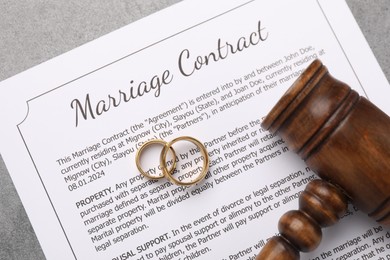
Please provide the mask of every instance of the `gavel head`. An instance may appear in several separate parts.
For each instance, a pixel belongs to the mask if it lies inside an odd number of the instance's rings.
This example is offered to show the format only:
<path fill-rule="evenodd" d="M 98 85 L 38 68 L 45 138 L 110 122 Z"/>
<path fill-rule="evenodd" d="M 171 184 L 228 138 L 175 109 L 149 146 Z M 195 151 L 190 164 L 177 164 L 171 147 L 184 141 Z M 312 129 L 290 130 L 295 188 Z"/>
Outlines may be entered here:
<path fill-rule="evenodd" d="M 328 69 L 317 59 L 310 65 L 287 91 L 265 118 L 262 123 L 262 127 L 281 136 L 285 141 L 290 149 L 298 153 L 311 169 L 323 179 L 332 183 L 343 191 L 352 202 L 356 206 L 380 223 L 386 225 L 390 225 L 390 119 L 387 115 L 365 98 L 360 96 L 346 84 L 335 79 L 329 74 Z"/>

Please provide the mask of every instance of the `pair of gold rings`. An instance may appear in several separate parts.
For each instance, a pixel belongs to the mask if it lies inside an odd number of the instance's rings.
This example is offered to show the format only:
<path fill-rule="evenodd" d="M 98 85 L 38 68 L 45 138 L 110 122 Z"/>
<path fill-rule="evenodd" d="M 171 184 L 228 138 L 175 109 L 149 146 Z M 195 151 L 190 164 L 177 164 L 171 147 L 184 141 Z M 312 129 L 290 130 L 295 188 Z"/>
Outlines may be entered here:
<path fill-rule="evenodd" d="M 136 157 L 136 165 L 141 174 L 148 178 L 153 179 L 160 179 L 166 177 L 168 180 L 177 185 L 188 186 L 193 185 L 201 181 L 207 174 L 209 166 L 209 157 L 207 151 L 205 147 L 201 142 L 194 138 L 189 136 L 182 136 L 176 138 L 169 142 L 159 139 L 153 139 L 146 142 L 141 146 L 137 152 Z M 183 174 L 176 179 L 173 175 L 176 169 L 177 158 L 176 153 L 172 145 L 179 141 L 187 141 L 193 143 L 200 151 L 202 157 L 203 165 L 199 173 L 196 178 L 192 179 L 191 178 L 193 174 L 189 174 L 190 177 L 188 181 L 183 181 Z M 163 174 L 157 175 L 153 175 L 148 172 L 150 171 L 144 171 L 141 165 L 141 156 L 145 149 L 150 146 L 155 144 L 164 146 L 160 154 L 160 168 Z M 168 150 L 172 154 L 173 160 L 169 167 L 167 160 Z M 197 171 L 196 169 L 189 172 Z"/>

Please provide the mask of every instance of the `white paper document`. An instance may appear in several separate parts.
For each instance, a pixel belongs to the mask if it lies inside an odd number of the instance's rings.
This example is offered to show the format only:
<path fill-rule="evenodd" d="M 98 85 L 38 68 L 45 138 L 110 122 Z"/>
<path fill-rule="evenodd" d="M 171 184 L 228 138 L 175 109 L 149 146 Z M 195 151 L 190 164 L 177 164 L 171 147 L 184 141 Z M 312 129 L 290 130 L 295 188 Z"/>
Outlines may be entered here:
<path fill-rule="evenodd" d="M 298 208 L 297 196 L 315 176 L 298 157 L 287 149 L 283 140 L 260 129 L 261 120 L 304 69 L 316 58 L 321 59 L 333 76 L 345 82 L 389 114 L 390 88 L 344 1 L 334 0 L 267 1 L 263 0 L 187 0 L 132 24 L 0 83 L 0 114 L 2 122 L 1 153 L 36 233 L 47 259 L 111 259 L 115 260 L 134 259 L 188 260 L 199 259 L 253 259 L 267 240 L 278 232 L 277 221 L 284 212 Z M 136 152 L 143 143 L 151 139 L 162 139 L 168 142 L 179 136 L 191 136 L 204 143 L 210 156 L 209 172 L 203 181 L 191 187 L 176 186 L 165 179 L 149 180 L 139 173 L 135 163 Z M 338 225 L 323 230 L 323 240 L 317 251 L 301 254 L 303 259 L 390 259 L 390 232 L 350 206 L 347 216 Z M 178 162 L 181 172 L 193 173 L 203 161 L 198 150 L 178 147 L 175 159 L 192 158 L 188 164 Z M 159 172 L 159 154 L 152 149 L 143 153 L 143 164 L 150 173 Z"/>

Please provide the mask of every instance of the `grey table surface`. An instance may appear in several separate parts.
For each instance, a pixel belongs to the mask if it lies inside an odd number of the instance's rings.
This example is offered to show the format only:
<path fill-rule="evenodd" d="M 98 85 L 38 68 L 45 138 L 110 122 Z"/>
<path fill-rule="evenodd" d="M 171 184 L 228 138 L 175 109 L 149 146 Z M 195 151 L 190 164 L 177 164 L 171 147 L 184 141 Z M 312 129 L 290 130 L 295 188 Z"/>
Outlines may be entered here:
<path fill-rule="evenodd" d="M 180 1 L 178 0 L 118 0 L 114 1 L 90 0 L 81 1 L 77 0 L 32 0 L 28 1 L 0 0 L 0 81 L 5 79 L 99 37 L 168 6 Z M 44 255 L 8 172 L 0 155 L 0 259 L 45 259 Z M 389 0 L 346 0 L 388 80 L 390 79 L 390 53 L 389 49 L 390 37 L 390 23 Z"/>

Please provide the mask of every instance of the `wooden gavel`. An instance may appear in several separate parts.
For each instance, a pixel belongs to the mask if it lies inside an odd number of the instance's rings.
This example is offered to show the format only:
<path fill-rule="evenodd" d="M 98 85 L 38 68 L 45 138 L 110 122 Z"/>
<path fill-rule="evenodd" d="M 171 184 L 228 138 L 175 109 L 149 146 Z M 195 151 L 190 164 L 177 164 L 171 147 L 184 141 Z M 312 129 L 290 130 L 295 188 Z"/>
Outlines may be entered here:
<path fill-rule="evenodd" d="M 390 118 L 383 112 L 347 85 L 333 78 L 329 73 L 327 69 L 319 60 L 315 60 L 302 74 L 278 102 L 262 122 L 262 127 L 283 138 L 290 150 L 295 151 L 322 180 L 315 180 L 308 184 L 306 188 L 299 197 L 299 210 L 293 210 L 286 213 L 280 218 L 278 226 L 280 236 L 272 237 L 262 249 L 255 260 L 291 260 L 300 258 L 299 251 L 308 252 L 313 250 L 319 245 L 322 235 L 321 228 L 329 226 L 337 222 L 345 213 L 347 209 L 347 200 L 381 224 L 390 226 Z"/>

